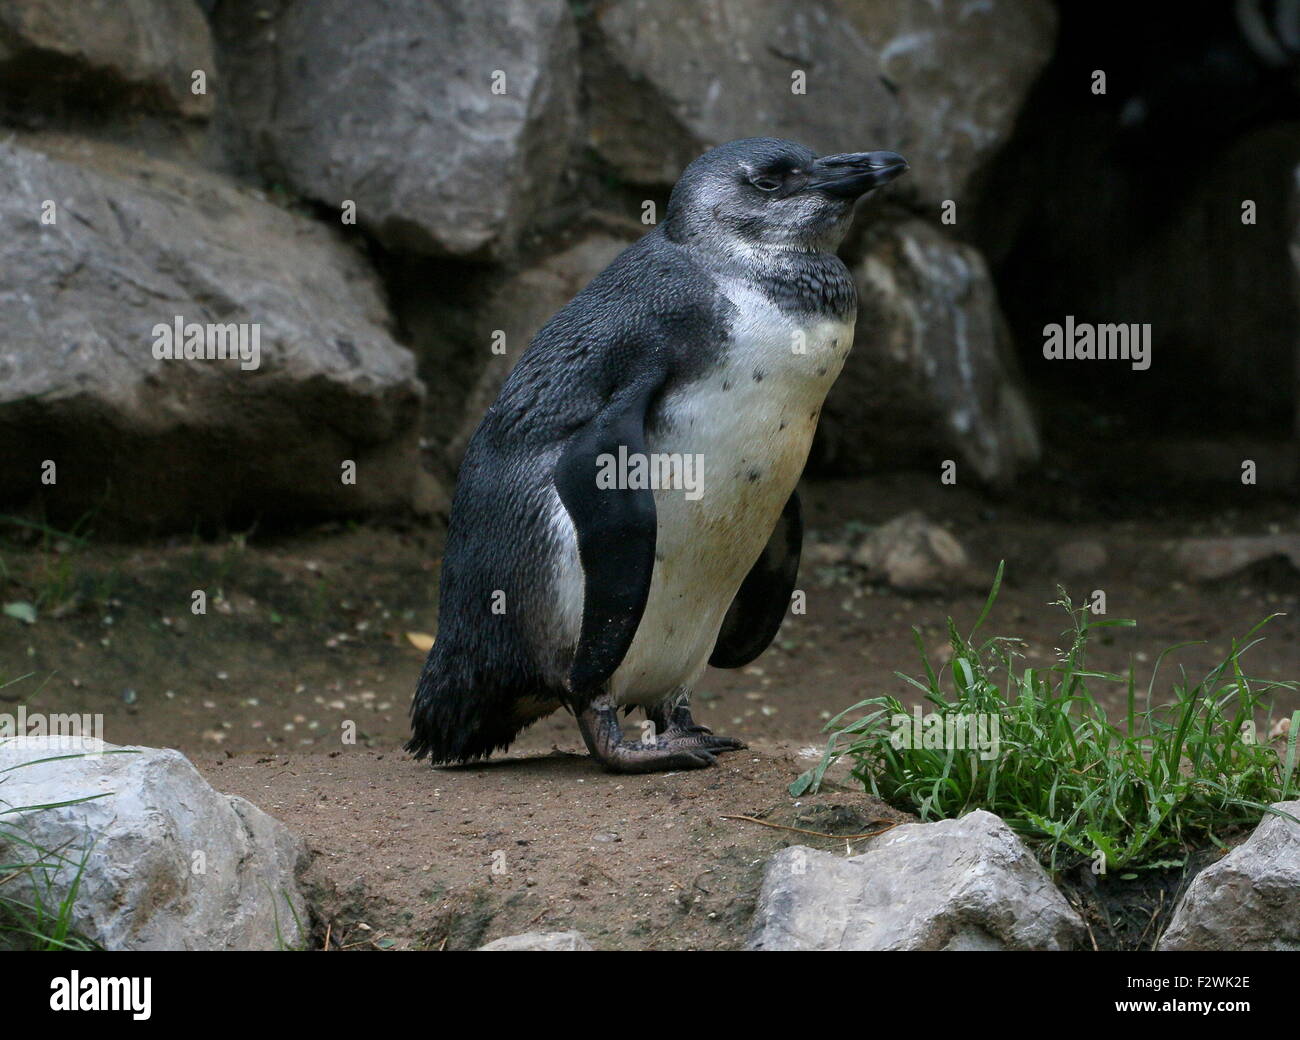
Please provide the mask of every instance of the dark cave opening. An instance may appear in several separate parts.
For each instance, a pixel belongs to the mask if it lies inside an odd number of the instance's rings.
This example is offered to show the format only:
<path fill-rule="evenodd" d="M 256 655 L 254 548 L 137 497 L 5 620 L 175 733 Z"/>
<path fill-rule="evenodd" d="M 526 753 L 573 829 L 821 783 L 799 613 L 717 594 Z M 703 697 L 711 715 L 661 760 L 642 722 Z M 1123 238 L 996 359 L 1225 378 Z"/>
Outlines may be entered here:
<path fill-rule="evenodd" d="M 1031 94 L 1010 142 L 986 172 L 977 216 L 965 232 L 989 257 L 1021 364 L 1041 417 L 1049 467 L 1076 451 L 1121 443 L 1142 451 L 1161 441 L 1270 444 L 1294 478 L 1298 391 L 1295 263 L 1292 258 L 1300 140 L 1300 5 L 1286 2 L 1097 3 L 1062 3 L 1058 50 Z M 1079 323 L 1150 326 L 1150 368 L 1140 370 L 1126 360 L 1044 358 L 1046 326 Z M 1241 454 L 1234 445 L 1217 462 L 1184 451 L 1181 468 L 1229 479 Z M 1105 93 L 1093 90 L 1097 71 L 1105 74 Z"/>

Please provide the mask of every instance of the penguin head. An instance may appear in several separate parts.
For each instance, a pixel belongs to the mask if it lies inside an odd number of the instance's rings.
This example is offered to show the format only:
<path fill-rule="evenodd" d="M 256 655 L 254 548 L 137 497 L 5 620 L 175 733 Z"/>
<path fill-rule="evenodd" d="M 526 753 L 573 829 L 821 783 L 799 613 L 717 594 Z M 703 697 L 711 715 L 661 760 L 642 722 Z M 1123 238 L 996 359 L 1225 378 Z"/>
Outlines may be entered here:
<path fill-rule="evenodd" d="M 673 189 L 665 215 L 664 232 L 672 239 L 686 244 L 711 246 L 723 250 L 769 248 L 820 251 L 833 251 L 846 231 L 856 199 L 907 171 L 908 165 L 901 155 L 886 151 L 847 153 L 819 157 L 809 149 L 793 141 L 771 138 L 747 138 L 726 143 L 702 155 L 688 166 Z"/>

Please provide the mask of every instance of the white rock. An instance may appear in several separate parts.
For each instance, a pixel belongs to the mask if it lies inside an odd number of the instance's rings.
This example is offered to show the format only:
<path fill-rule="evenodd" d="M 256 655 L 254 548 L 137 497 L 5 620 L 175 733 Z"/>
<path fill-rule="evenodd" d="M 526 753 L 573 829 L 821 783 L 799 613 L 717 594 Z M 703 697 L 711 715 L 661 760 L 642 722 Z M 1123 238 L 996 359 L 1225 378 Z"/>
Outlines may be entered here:
<path fill-rule="evenodd" d="M 86 863 L 73 911 L 73 930 L 109 950 L 238 950 L 294 948 L 304 943 L 309 910 L 295 877 L 306 861 L 306 848 L 288 829 L 244 799 L 216 792 L 180 752 L 169 749 L 118 747 L 88 738 L 86 748 L 107 753 L 64 757 L 78 754 L 51 738 L 19 738 L 0 745 L 0 860 L 29 859 L 34 853 L 11 838 L 15 834 L 43 849 L 59 850 L 61 862 L 44 875 L 50 883 L 42 898 L 61 901 L 84 857 Z M 31 903 L 33 879 L 30 871 L 6 883 L 5 897 Z M 89 797 L 95 800 L 10 814 L 10 809 Z"/>
<path fill-rule="evenodd" d="M 1084 939 L 1085 927 L 1029 850 L 996 815 L 977 809 L 961 819 L 900 826 L 871 841 L 868 852 L 849 858 L 798 846 L 784 849 L 769 860 L 747 948 L 759 950 L 1057 950 L 1075 948 Z"/>
<path fill-rule="evenodd" d="M 1264 817 L 1249 839 L 1222 859 L 1201 871 L 1191 882 L 1156 949 L 1163 950 L 1300 950 L 1300 824 L 1271 814 Z M 1275 803 L 1273 807 L 1300 819 L 1300 801 Z"/>

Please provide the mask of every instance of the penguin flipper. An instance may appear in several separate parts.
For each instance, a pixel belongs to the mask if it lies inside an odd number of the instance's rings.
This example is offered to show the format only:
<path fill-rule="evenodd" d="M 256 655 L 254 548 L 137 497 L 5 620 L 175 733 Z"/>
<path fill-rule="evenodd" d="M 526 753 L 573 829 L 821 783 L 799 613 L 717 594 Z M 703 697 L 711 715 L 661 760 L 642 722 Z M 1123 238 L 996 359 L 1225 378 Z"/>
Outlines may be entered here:
<path fill-rule="evenodd" d="M 796 490 L 788 500 L 764 550 L 747 575 L 725 616 L 709 664 L 718 668 L 738 668 L 754 660 L 770 645 L 782 624 L 796 582 L 803 535 L 801 503 Z"/>
<path fill-rule="evenodd" d="M 663 372 L 647 373 L 615 395 L 608 405 L 573 435 L 555 467 L 555 487 L 575 527 L 584 579 L 583 613 L 580 636 L 569 674 L 569 689 L 579 703 L 585 703 L 618 668 L 634 638 L 648 598 L 654 563 L 657 522 L 652 490 L 599 486 L 600 456 L 618 458 L 621 447 L 629 457 L 647 452 L 645 428 L 647 410 L 667 375 Z"/>

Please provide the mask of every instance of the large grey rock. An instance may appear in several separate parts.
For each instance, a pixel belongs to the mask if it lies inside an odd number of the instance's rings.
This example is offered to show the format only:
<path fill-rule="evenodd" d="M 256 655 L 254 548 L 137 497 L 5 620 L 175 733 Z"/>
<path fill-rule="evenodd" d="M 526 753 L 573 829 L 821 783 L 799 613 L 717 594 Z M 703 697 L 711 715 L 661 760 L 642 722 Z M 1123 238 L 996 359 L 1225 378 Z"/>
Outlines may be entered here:
<path fill-rule="evenodd" d="M 910 182 L 892 190 L 918 193 L 929 202 L 961 197 L 971 176 L 1008 135 L 1021 102 L 1053 48 L 1055 11 L 1046 0 L 991 0 L 987 3 L 898 3 L 893 0 L 816 0 L 795 4 L 780 0 L 706 0 L 688 5 L 626 0 L 599 5 L 589 23 L 585 58 L 589 134 L 593 147 L 624 177 L 637 183 L 668 184 L 699 151 L 732 138 L 761 135 L 791 137 L 823 152 L 886 148 L 902 151 L 912 163 Z M 793 73 L 806 75 L 806 94 L 792 91 Z"/>
<path fill-rule="evenodd" d="M 278 0 L 228 0 L 215 9 L 219 55 L 227 89 L 223 119 L 258 152 L 264 174 L 337 211 L 345 199 L 355 201 L 361 222 L 392 247 L 430 253 L 500 255 L 509 252 L 530 220 L 548 204 L 566 167 L 577 126 L 577 37 L 565 0 L 328 0 L 291 4 Z M 493 93 L 494 76 L 504 74 L 504 93 Z"/>
<path fill-rule="evenodd" d="M 44 104 L 56 99 L 100 106 L 115 103 L 189 117 L 205 117 L 210 113 L 216 85 L 212 46 L 207 23 L 196 3 L 185 0 L 0 0 L 0 91 L 12 105 L 15 95 L 33 94 L 32 100 Z M 207 77 L 207 93 L 193 94 L 191 76 L 198 69 Z"/>
<path fill-rule="evenodd" d="M 1083 940 L 1086 928 L 1030 852 L 998 817 L 979 809 L 959 819 L 899 826 L 872 840 L 866 853 L 849 858 L 798 846 L 780 851 L 768 862 L 747 948 L 759 950 L 1059 950 L 1073 948 Z"/>
<path fill-rule="evenodd" d="M 1194 877 L 1156 948 L 1160 950 L 1300 950 L 1300 823 L 1270 814 L 1266 815 L 1247 841 Z M 1300 801 L 1275 803 L 1273 807 L 1300 819 Z"/>
<path fill-rule="evenodd" d="M 1037 425 L 1021 387 L 992 279 L 982 256 L 972 247 L 952 241 L 924 221 L 910 220 L 873 227 L 865 241 L 865 254 L 853 271 L 860 301 L 854 347 L 824 407 L 814 457 L 816 467 L 838 473 L 865 473 L 885 463 L 936 466 L 947 457 L 959 461 L 979 482 L 1006 483 L 1040 455 Z M 957 480 L 967 475 L 959 466 Z"/>
<path fill-rule="evenodd" d="M 1053 53 L 1057 23 L 1056 7 L 1047 0 L 931 0 L 922 4 L 892 0 L 838 0 L 841 11 L 880 58 L 880 72 L 896 88 L 896 101 L 902 112 L 902 136 L 896 144 L 882 145 L 903 153 L 912 163 L 913 188 L 930 204 L 949 199 L 957 201 L 959 220 L 972 178 L 1010 135 L 1017 115 L 1033 83 Z"/>
<path fill-rule="evenodd" d="M 880 58 L 832 3 L 820 0 L 791 5 L 780 0 L 705 0 L 689 5 L 627 0 L 598 6 L 592 20 L 584 66 L 589 137 L 593 146 L 622 176 L 639 183 L 672 184 L 687 163 L 705 149 L 736 137 L 769 136 L 794 138 L 822 152 L 891 147 L 901 136 L 901 110 L 881 80 Z M 806 94 L 792 92 L 792 72 L 806 72 Z"/>
<path fill-rule="evenodd" d="M 302 945 L 309 921 L 307 904 L 298 886 L 297 873 L 306 863 L 306 847 L 281 824 L 244 799 L 216 792 L 177 750 L 115 746 L 87 738 L 84 748 L 109 753 L 80 756 L 57 738 L 19 738 L 0 745 L 0 859 L 32 863 L 37 854 L 12 836 L 58 853 L 44 856 L 44 868 L 19 874 L 5 885 L 4 896 L 31 904 L 38 884 L 43 900 L 62 901 L 84 858 L 85 865 L 72 913 L 73 930 L 109 950 L 235 950 L 293 948 Z M 13 813 L 11 809 L 79 799 L 99 796 L 77 804 Z"/>
<path fill-rule="evenodd" d="M 50 514 L 63 523 L 95 508 L 98 521 L 136 529 L 190 529 L 199 521 L 255 516 L 367 512 L 411 505 L 418 487 L 418 423 L 422 394 L 412 355 L 391 338 L 378 281 L 358 254 L 325 226 L 284 211 L 217 177 L 110 146 L 45 135 L 0 145 L 0 179 L 10 186 L 0 202 L 0 383 L 0 499 L 13 504 L 40 493 Z M 161 360 L 154 358 L 155 327 L 179 316 L 187 322 L 260 324 L 260 366 L 246 371 L 238 360 Z M 343 460 L 357 462 L 356 484 L 341 482 Z M 40 223 L 44 200 L 56 204 L 57 224 Z M 42 484 L 42 463 L 55 461 L 57 483 Z"/>
<path fill-rule="evenodd" d="M 578 931 L 565 931 L 563 932 L 532 932 L 503 937 L 488 943 L 480 948 L 480 952 L 487 951 L 536 951 L 549 952 L 554 951 L 577 952 L 589 951 L 593 949 Z"/>

